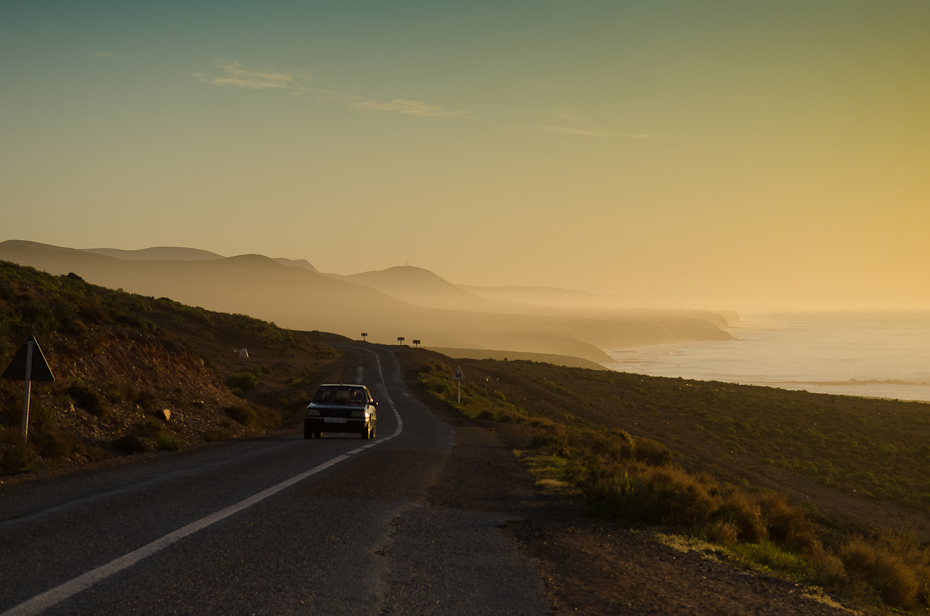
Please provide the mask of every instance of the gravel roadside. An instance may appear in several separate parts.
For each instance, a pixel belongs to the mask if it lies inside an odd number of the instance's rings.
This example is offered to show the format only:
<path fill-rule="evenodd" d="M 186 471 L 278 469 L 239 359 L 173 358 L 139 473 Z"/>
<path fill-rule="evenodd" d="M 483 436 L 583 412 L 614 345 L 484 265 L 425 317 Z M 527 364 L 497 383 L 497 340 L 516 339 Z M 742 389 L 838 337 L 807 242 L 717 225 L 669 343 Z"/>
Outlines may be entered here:
<path fill-rule="evenodd" d="M 745 615 L 845 615 L 854 613 L 813 590 L 765 575 L 739 570 L 704 553 L 673 547 L 657 540 L 653 534 L 599 521 L 583 516 L 579 503 L 539 492 L 532 476 L 512 453 L 521 446 L 524 437 L 519 426 L 471 420 L 449 410 L 435 411 L 456 428 L 455 448 L 437 483 L 429 490 L 428 502 L 435 507 L 474 512 L 496 512 L 508 520 L 501 528 L 502 534 L 515 539 L 519 551 L 534 563 L 544 583 L 552 615 L 692 615 L 696 616 Z"/>

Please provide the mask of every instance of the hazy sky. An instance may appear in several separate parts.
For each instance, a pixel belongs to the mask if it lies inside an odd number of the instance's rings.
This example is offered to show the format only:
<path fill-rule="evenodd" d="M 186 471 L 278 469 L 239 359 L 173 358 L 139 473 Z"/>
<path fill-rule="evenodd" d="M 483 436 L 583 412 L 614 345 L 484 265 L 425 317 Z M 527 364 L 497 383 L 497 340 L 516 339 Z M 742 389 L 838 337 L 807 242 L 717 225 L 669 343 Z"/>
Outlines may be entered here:
<path fill-rule="evenodd" d="M 699 307 L 859 305 L 930 307 L 930 3 L 925 0 L 558 2 L 139 2 L 0 2 L 0 239 L 24 239 L 79 248 L 184 245 L 230 255 L 249 253 L 306 259 L 325 272 L 352 273 L 407 263 L 429 269 L 455 283 L 549 285 L 618 293 L 641 301 Z"/>

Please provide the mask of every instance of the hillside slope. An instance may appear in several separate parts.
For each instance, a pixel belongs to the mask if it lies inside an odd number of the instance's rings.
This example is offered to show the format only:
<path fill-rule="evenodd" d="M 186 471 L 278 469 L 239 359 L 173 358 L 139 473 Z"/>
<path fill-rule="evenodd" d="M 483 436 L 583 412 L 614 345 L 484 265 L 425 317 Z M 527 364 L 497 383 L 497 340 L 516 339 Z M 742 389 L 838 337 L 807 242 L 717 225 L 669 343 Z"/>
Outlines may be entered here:
<path fill-rule="evenodd" d="M 318 332 L 291 332 L 250 317 L 210 312 L 165 299 L 148 298 L 90 285 L 75 275 L 53 276 L 0 261 L 0 364 L 5 368 L 23 341 L 35 334 L 57 381 L 34 385 L 28 448 L 19 447 L 23 388 L 21 382 L 0 381 L 0 473 L 60 464 L 72 464 L 158 449 L 172 449 L 267 430 L 292 420 L 320 382 L 341 378 L 342 356 L 324 343 L 340 338 Z M 247 349 L 248 357 L 240 357 L 239 349 Z"/>
<path fill-rule="evenodd" d="M 785 576 L 799 583 L 820 585 L 858 605 L 925 610 L 930 607 L 930 536 L 929 405 L 925 403 L 870 399 L 555 366 L 535 362 L 449 359 L 425 349 L 398 349 L 407 380 L 420 396 L 484 421 L 504 436 L 557 500 L 576 498 L 591 513 L 621 526 L 644 526 L 718 546 L 710 550 L 745 566 Z M 573 586 L 572 592 L 592 593 L 592 586 L 571 576 L 585 574 L 587 569 L 571 564 L 578 552 L 606 579 L 634 572 L 620 564 L 624 555 L 610 548 L 610 531 L 591 534 L 589 524 L 573 529 L 545 523 L 525 529 L 540 558 L 551 559 L 555 549 L 569 552 L 553 561 L 554 587 Z M 467 379 L 459 391 L 450 379 L 454 365 L 462 367 Z M 604 591 L 623 606 L 624 596 Z M 669 613 L 720 613 L 712 610 Z"/>

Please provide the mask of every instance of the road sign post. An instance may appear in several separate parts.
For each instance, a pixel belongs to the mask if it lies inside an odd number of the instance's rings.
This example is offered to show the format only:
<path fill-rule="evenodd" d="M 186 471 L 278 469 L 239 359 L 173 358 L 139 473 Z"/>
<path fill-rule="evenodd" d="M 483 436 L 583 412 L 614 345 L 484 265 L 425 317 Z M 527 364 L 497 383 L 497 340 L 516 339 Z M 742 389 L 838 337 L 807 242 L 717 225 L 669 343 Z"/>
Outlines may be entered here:
<path fill-rule="evenodd" d="M 27 442 L 32 381 L 51 382 L 55 380 L 50 368 L 34 336 L 22 346 L 2 375 L 2 378 L 13 380 L 25 380 L 22 423 L 21 430 L 23 442 Z"/>
<path fill-rule="evenodd" d="M 24 377 L 25 385 L 23 407 L 22 425 L 21 432 L 23 436 L 23 441 L 27 441 L 29 413 L 30 409 L 31 392 L 32 363 L 34 352 L 34 344 L 30 341 L 25 344 L 27 349 L 26 356 L 25 374 Z"/>
<path fill-rule="evenodd" d="M 461 404 L 461 382 L 465 382 L 465 377 L 463 372 L 461 368 L 457 366 L 452 378 L 453 381 L 457 383 L 458 404 Z"/>

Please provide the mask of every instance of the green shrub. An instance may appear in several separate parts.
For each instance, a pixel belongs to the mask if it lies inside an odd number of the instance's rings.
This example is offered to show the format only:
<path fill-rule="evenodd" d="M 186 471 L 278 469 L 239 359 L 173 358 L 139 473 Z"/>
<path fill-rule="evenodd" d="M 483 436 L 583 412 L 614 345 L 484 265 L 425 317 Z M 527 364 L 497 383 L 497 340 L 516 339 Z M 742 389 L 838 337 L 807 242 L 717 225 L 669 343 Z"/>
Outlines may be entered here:
<path fill-rule="evenodd" d="M 325 359 L 341 357 L 343 352 L 323 343 L 314 343 L 313 350 L 316 357 L 320 359 Z"/>
<path fill-rule="evenodd" d="M 255 425 L 257 419 L 256 414 L 250 407 L 242 405 L 235 405 L 225 407 L 222 409 L 225 414 L 243 426 L 248 427 Z"/>
<path fill-rule="evenodd" d="M 0 468 L 6 472 L 20 472 L 29 470 L 33 467 L 35 460 L 35 455 L 29 446 L 23 443 L 18 439 L 16 443 L 9 446 L 3 450 L 2 456 L 0 456 Z"/>
<path fill-rule="evenodd" d="M 86 334 L 88 328 L 84 323 L 74 318 L 73 318 L 66 321 L 60 325 L 59 330 L 62 333 L 74 336 L 81 336 Z"/>
<path fill-rule="evenodd" d="M 576 397 L 570 391 L 560 384 L 554 381 L 545 379 L 537 382 L 550 391 L 554 393 L 562 395 L 568 397 L 572 398 Z"/>
<path fill-rule="evenodd" d="M 759 505 L 742 492 L 733 492 L 727 495 L 725 502 L 710 515 L 710 522 L 720 521 L 729 522 L 737 528 L 737 539 L 742 542 L 753 543 L 758 543 L 766 537 L 766 526 Z"/>
<path fill-rule="evenodd" d="M 220 429 L 208 429 L 201 432 L 201 437 L 207 442 L 215 442 L 229 439 L 232 436 L 229 431 Z"/>
<path fill-rule="evenodd" d="M 67 392 L 77 407 L 95 416 L 102 418 L 107 415 L 107 410 L 100 395 L 88 385 L 80 381 L 75 381 L 68 387 Z"/>
<path fill-rule="evenodd" d="M 731 545 L 736 543 L 739 537 L 740 528 L 731 521 L 723 519 L 717 519 L 709 524 L 704 531 L 704 535 L 710 542 L 726 545 Z"/>
<path fill-rule="evenodd" d="M 622 519 L 632 522 L 664 525 L 685 528 L 698 528 L 708 521 L 710 515 L 716 508 L 719 500 L 714 485 L 688 474 L 680 469 L 669 467 L 628 467 L 624 469 L 594 467 L 589 469 L 581 487 L 590 512 L 605 517 Z"/>
<path fill-rule="evenodd" d="M 288 378 L 287 380 L 287 384 L 293 387 L 305 387 L 313 385 L 319 382 L 320 376 L 318 371 L 307 366 L 302 369 L 300 376 Z"/>
<path fill-rule="evenodd" d="M 704 524 L 715 507 L 717 499 L 712 493 L 712 487 L 679 469 L 665 468 L 648 468 L 643 473 L 644 498 L 639 504 L 638 521 L 662 524 L 677 527 L 696 528 Z"/>
<path fill-rule="evenodd" d="M 156 446 L 159 450 L 168 451 L 175 451 L 173 452 L 181 451 L 183 447 L 183 442 L 175 436 L 171 435 L 166 432 L 162 432 L 155 438 Z"/>
<path fill-rule="evenodd" d="M 149 439 L 155 439 L 163 433 L 164 429 L 161 422 L 153 418 L 146 418 L 145 420 L 136 424 L 129 429 L 129 434 Z"/>
<path fill-rule="evenodd" d="M 636 458 L 642 461 L 655 466 L 662 466 L 668 464 L 672 459 L 671 451 L 663 445 L 651 439 L 645 438 L 641 438 L 636 441 L 635 446 L 634 454 Z"/>
<path fill-rule="evenodd" d="M 812 553 L 819 545 L 815 526 L 804 509 L 788 504 L 783 495 L 771 494 L 764 497 L 758 502 L 768 527 L 768 537 L 774 542 L 784 547 L 805 553 Z"/>
<path fill-rule="evenodd" d="M 227 382 L 231 389 L 243 392 L 247 392 L 257 387 L 259 383 L 259 379 L 258 375 L 251 371 L 240 371 L 228 377 Z"/>
<path fill-rule="evenodd" d="M 32 405 L 31 403 L 29 418 L 30 427 L 35 426 L 52 426 L 58 423 L 58 414 L 54 406 L 36 401 Z"/>
<path fill-rule="evenodd" d="M 271 429 L 279 427 L 282 423 L 283 419 L 281 413 L 265 407 L 260 406 L 255 408 L 258 427 L 265 429 Z"/>
<path fill-rule="evenodd" d="M 586 445 L 590 452 L 600 460 L 607 462 L 615 462 L 632 459 L 635 448 L 635 442 L 631 435 L 623 430 L 615 429 L 608 432 L 603 431 L 591 432 L 586 439 Z"/>
<path fill-rule="evenodd" d="M 151 451 L 152 448 L 148 439 L 133 434 L 129 434 L 114 440 L 112 444 L 118 451 L 129 455 Z"/>
<path fill-rule="evenodd" d="M 812 582 L 826 588 L 839 588 L 848 583 L 848 579 L 845 568 L 841 560 L 836 555 L 829 553 L 818 543 L 806 553 L 806 558 L 811 565 L 812 573 Z"/>
<path fill-rule="evenodd" d="M 59 459 L 68 457 L 73 453 L 83 451 L 83 445 L 75 436 L 56 427 L 48 426 L 42 426 L 29 431 L 29 440 L 39 455 L 47 459 Z"/>
<path fill-rule="evenodd" d="M 784 549 L 768 541 L 763 541 L 756 543 L 740 543 L 730 546 L 729 551 L 738 563 L 749 568 L 766 570 L 778 572 L 791 578 L 806 583 L 814 579 L 815 575 L 811 563 L 800 555 Z"/>
<path fill-rule="evenodd" d="M 101 461 L 109 458 L 110 454 L 104 449 L 100 447 L 85 444 L 82 454 L 90 461 Z"/>
<path fill-rule="evenodd" d="M 842 548 L 840 557 L 850 578 L 862 581 L 874 590 L 885 604 L 900 609 L 910 609 L 916 605 L 919 583 L 913 570 L 898 555 L 891 553 L 879 546 L 867 543 L 858 536 L 849 540 Z"/>

